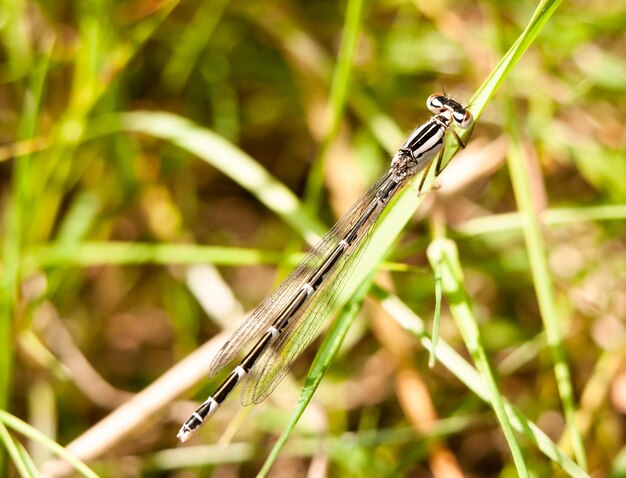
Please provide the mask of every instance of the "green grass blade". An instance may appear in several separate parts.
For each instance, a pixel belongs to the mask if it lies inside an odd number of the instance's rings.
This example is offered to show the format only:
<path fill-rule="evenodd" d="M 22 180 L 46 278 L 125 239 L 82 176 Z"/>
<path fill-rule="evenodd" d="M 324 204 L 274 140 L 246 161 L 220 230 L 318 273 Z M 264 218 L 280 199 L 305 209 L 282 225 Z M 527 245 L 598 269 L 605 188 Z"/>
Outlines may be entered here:
<path fill-rule="evenodd" d="M 97 478 L 97 475 L 81 461 L 71 454 L 66 451 L 63 447 L 23 421 L 3 410 L 0 410 L 0 423 L 10 428 L 20 433 L 44 447 L 48 449 L 53 453 L 65 461 L 84 477 L 89 478 Z"/>
<path fill-rule="evenodd" d="M 6 408 L 11 394 L 11 382 L 13 374 L 13 338 L 12 327 L 17 304 L 21 273 L 19 268 L 29 219 L 28 215 L 33 195 L 30 179 L 33 173 L 30 153 L 15 160 L 11 181 L 11 192 L 3 215 L 2 240 L 2 271 L 0 275 L 0 408 Z M 24 100 L 17 133 L 17 140 L 29 140 L 35 136 L 42 98 L 52 47 L 51 42 L 43 41 L 44 45 L 43 53 L 38 57 L 29 77 L 29 83 L 23 94 Z M 4 454 L 0 452 L 0 474 L 4 467 Z"/>
<path fill-rule="evenodd" d="M 72 184 L 75 164 L 72 160 L 90 124 L 90 114 L 92 110 L 111 88 L 113 79 L 129 64 L 130 60 L 153 34 L 177 4 L 179 0 L 169 0 L 158 5 L 147 18 L 124 31 L 123 40 L 115 36 L 117 30 L 111 28 L 110 12 L 114 2 L 107 0 L 96 2 L 76 2 L 76 19 L 81 48 L 77 49 L 73 61 L 72 81 L 66 108 L 56 118 L 50 136 L 50 147 L 39 157 L 37 174 L 31 177 L 30 181 L 37 192 L 46 192 L 32 206 L 31 236 L 39 240 L 47 239 L 51 234 L 65 195 Z"/>
<path fill-rule="evenodd" d="M 542 453 L 566 472 L 570 476 L 578 478 L 589 478 L 588 474 L 583 470 L 570 458 L 535 424 L 529 420 L 515 407 L 505 399 L 504 407 L 512 426 L 535 444 Z M 445 367 L 483 401 L 490 403 L 490 393 L 488 387 L 479 373 L 444 340 L 440 338 L 438 344 L 436 352 L 438 360 Z M 370 290 L 380 302 L 383 307 L 399 325 L 409 333 L 416 337 L 426 349 L 430 350 L 432 343 L 424 321 L 420 318 L 399 299 L 376 285 Z"/>
<path fill-rule="evenodd" d="M 546 226 L 556 226 L 574 224 L 583 222 L 604 221 L 620 221 L 626 219 L 626 204 L 616 204 L 612 205 L 606 205 L 570 208 L 559 208 L 543 210 L 540 218 Z M 458 226 L 455 230 L 467 236 L 487 235 L 500 232 L 522 232 L 524 214 L 517 212 L 490 215 L 469 220 Z"/>
<path fill-rule="evenodd" d="M 480 88 L 475 93 L 470 101 L 472 113 L 479 118 L 490 100 L 499 86 L 513 69 L 519 60 L 558 8 L 563 0 L 542 0 L 537 7 L 532 17 L 524 30 L 504 56 L 500 60 L 497 65 Z"/>
<path fill-rule="evenodd" d="M 27 1 L 23 0 L 3 0 L 0 4 L 0 9 L 3 14 L 3 21 L 0 30 L 5 60 L 8 65 L 8 69 L 12 78 L 15 79 L 28 75 L 33 62 L 33 38 L 31 38 L 32 32 L 27 26 L 29 11 L 29 5 Z"/>
<path fill-rule="evenodd" d="M 291 226 L 309 240 L 314 242 L 318 236 L 310 231 L 320 231 L 325 228 L 303 209 L 295 195 L 281 183 L 274 178 L 250 156 L 222 137 L 183 118 L 169 113 L 134 112 L 121 115 L 121 126 L 126 130 L 144 133 L 166 140 L 192 153 L 218 169 L 257 197 L 261 203 L 276 213 Z M 103 126 L 113 127 L 114 123 L 105 122 Z"/>
<path fill-rule="evenodd" d="M 197 65 L 200 56 L 210 41 L 213 33 L 221 18 L 230 0 L 213 0 L 199 3 L 197 10 L 188 26 L 182 33 L 180 38 L 174 46 L 174 50 L 164 68 L 161 77 L 164 84 L 173 92 L 179 92 L 187 82 L 192 71 Z"/>
<path fill-rule="evenodd" d="M 82 242 L 77 244 L 53 243 L 31 248 L 24 259 L 24 268 L 26 272 L 33 271 L 41 267 L 79 266 L 84 267 L 99 265 L 167 264 L 189 264 L 210 263 L 216 265 L 229 265 L 233 266 L 257 264 L 275 264 L 284 258 L 282 253 L 260 250 L 232 247 L 210 246 L 203 246 L 188 244 L 159 244 L 108 242 Z M 297 253 L 290 262 L 297 264 L 297 260 L 303 256 Z"/>
<path fill-rule="evenodd" d="M 332 62 L 330 57 L 322 48 L 317 45 L 315 40 L 306 34 L 306 29 L 303 28 L 287 15 L 277 13 L 269 3 L 259 3 L 251 13 L 250 20 L 254 22 L 258 22 L 265 32 L 269 35 L 291 55 L 295 57 L 299 56 L 294 46 L 305 42 L 311 50 L 310 60 L 303 61 L 299 60 L 298 68 L 304 69 L 304 75 L 312 77 L 323 84 L 331 84 Z M 347 100 L 350 107 L 363 124 L 367 126 L 370 133 L 389 154 L 393 154 L 404 138 L 406 133 L 388 113 L 382 110 L 378 104 L 355 82 L 352 86 Z M 271 24 L 267 21 L 268 17 L 272 19 Z"/>
<path fill-rule="evenodd" d="M 21 443 L 17 442 L 17 448 L 21 459 L 24 465 L 29 476 L 35 477 L 39 477 L 40 475 L 35 464 L 33 459 L 29 453 L 26 449 Z"/>
<path fill-rule="evenodd" d="M 614 460 L 612 465 L 613 467 L 610 474 L 609 473 L 608 478 L 623 478 L 626 474 L 626 446 L 623 446 L 617 454 Z"/>
<path fill-rule="evenodd" d="M 478 325 L 473 313 L 469 297 L 464 286 L 464 279 L 455 243 L 445 239 L 437 239 L 432 242 L 427 251 L 429 260 L 433 269 L 440 269 L 442 288 L 447 297 L 452 314 L 460 330 L 466 345 L 488 389 L 488 395 L 512 454 L 519 476 L 524 477 L 530 476 L 522 453 L 505 410 L 502 395 L 499 390 L 494 376 L 488 361 L 486 352 L 482 344 Z"/>
<path fill-rule="evenodd" d="M 493 70 L 469 101 L 470 109 L 476 120 L 481 116 L 488 103 L 502 83 L 513 69 L 519 60 L 557 9 L 562 0 L 542 0 L 539 4 L 532 17 L 524 30 Z M 460 146 L 450 137 L 446 144 L 446 153 L 441 164 L 447 165 Z M 459 132 L 459 136 L 466 142 L 471 135 L 471 130 Z"/>
<path fill-rule="evenodd" d="M 365 297 L 371 286 L 373 277 L 369 277 L 359 288 L 342 309 L 326 334 L 323 342 L 318 351 L 308 374 L 297 404 L 288 422 L 265 462 L 258 476 L 262 477 L 266 476 L 286 443 L 288 438 L 307 407 L 326 372 L 331 365 L 350 327 L 358 315 Z"/>
<path fill-rule="evenodd" d="M 326 126 L 324 136 L 321 142 L 316 159 L 307 179 L 307 186 L 305 194 L 305 203 L 313 210 L 318 210 L 324 181 L 324 163 L 329 149 L 337 134 L 345 108 L 353 61 L 361 25 L 363 5 L 363 0 L 349 0 L 347 4 L 345 21 L 341 46 L 339 51 L 337 63 L 331 83 L 330 97 L 327 107 L 327 114 L 324 122 Z"/>
<path fill-rule="evenodd" d="M 260 249 L 186 244 L 167 244 L 112 242 L 79 242 L 72 244 L 53 242 L 27 249 L 22 260 L 21 268 L 25 276 L 34 273 L 42 268 L 85 267 L 107 265 L 124 265 L 153 264 L 166 265 L 173 264 L 190 265 L 202 263 L 225 266 L 240 266 L 287 263 L 295 267 L 306 255 L 302 252 L 287 253 L 283 251 L 269 251 Z M 381 270 L 405 272 L 415 270 L 403 263 L 383 262 L 380 266 Z"/>
<path fill-rule="evenodd" d="M 336 134 L 343 116 L 349 90 L 351 72 L 354 62 L 354 57 L 361 28 L 363 7 L 363 0 L 348 0 L 346 8 L 346 14 L 342 41 L 338 56 L 337 66 L 334 71 L 331 85 L 329 111 L 330 111 L 325 122 L 327 126 L 327 133 L 325 138 L 325 142 L 330 142 Z"/>
<path fill-rule="evenodd" d="M 576 424 L 576 409 L 572 382 L 570 373 L 562 343 L 562 335 L 554 295 L 552 281 L 548 264 L 547 255 L 533 198 L 529 175 L 520 140 L 520 135 L 515 119 L 515 114 L 511 105 L 508 101 L 505 110 L 508 121 L 508 128 L 511 141 L 511 146 L 508 160 L 510 175 L 517 204 L 524 218 L 523 223 L 523 230 L 529 258 L 532 275 L 540 311 L 546 333 L 546 340 L 552 357 L 557 386 L 562 403 L 568 431 L 578 463 L 585 469 L 587 461 L 582 436 Z"/>
<path fill-rule="evenodd" d="M 162 473 L 168 470 L 188 469 L 192 467 L 211 466 L 230 463 L 237 464 L 251 460 L 255 457 L 255 448 L 253 444 L 249 443 L 235 443 L 223 444 L 219 444 L 203 445 L 180 447 L 172 449 L 164 449 L 148 456 L 144 459 L 142 470 L 146 475 L 151 472 L 157 471 Z"/>
<path fill-rule="evenodd" d="M 27 461 L 22 454 L 18 446 L 9 433 L 6 427 L 0 422 L 0 441 L 4 446 L 4 447 L 21 477 L 28 478 L 38 475 L 33 475 L 30 470 Z"/>
<path fill-rule="evenodd" d="M 442 278 L 441 263 L 436 263 L 433 268 L 435 281 L 435 310 L 433 316 L 432 338 L 433 344 L 431 349 L 428 364 L 430 369 L 436 365 L 436 356 L 435 351 L 437 347 L 437 342 L 439 337 L 439 333 L 441 314 L 442 290 Z"/>

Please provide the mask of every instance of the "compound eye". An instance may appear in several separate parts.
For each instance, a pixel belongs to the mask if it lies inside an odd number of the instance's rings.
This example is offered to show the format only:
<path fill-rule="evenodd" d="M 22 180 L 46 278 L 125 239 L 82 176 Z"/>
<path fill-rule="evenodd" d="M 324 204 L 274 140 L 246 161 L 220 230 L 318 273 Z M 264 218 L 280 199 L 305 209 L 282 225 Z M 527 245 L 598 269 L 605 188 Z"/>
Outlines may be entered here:
<path fill-rule="evenodd" d="M 454 121 L 460 128 L 464 129 L 468 129 L 472 125 L 473 121 L 473 117 L 470 111 L 466 110 L 456 110 L 453 114 Z"/>
<path fill-rule="evenodd" d="M 446 109 L 445 107 L 446 97 L 439 93 L 435 93 L 428 98 L 426 103 L 428 109 L 432 112 L 436 114 L 442 113 Z"/>

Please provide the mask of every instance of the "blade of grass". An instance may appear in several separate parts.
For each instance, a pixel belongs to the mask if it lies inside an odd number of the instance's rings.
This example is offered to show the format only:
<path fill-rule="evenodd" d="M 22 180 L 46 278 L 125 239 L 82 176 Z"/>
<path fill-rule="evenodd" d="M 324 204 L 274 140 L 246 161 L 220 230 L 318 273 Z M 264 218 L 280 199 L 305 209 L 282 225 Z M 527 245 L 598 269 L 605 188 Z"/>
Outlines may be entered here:
<path fill-rule="evenodd" d="M 92 229 L 102 208 L 101 199 L 95 194 L 87 192 L 86 193 L 78 194 L 72 199 L 72 203 L 67 209 L 64 215 L 56 236 L 56 244 L 60 249 L 65 251 L 76 250 L 80 242 Z M 59 287 L 66 279 L 67 269 L 60 267 L 48 271 L 47 278 L 47 297 L 53 296 L 58 291 Z M 67 265 L 66 261 L 58 265 Z M 29 260 L 24 260 L 26 265 Z M 25 268 L 24 272 L 26 275 L 27 271 Z"/>
<path fill-rule="evenodd" d="M 590 476 L 572 460 L 535 424 L 526 418 L 523 413 L 504 399 L 504 407 L 512 426 L 535 444 L 539 450 L 572 477 L 581 478 L 586 478 Z M 439 338 L 436 354 L 439 362 L 479 397 L 485 402 L 490 403 L 490 397 L 489 390 L 479 373 L 444 340 Z M 379 301 L 383 307 L 399 325 L 409 333 L 417 338 L 427 350 L 431 349 L 432 343 L 424 322 L 398 298 L 375 284 L 370 291 Z"/>
<path fill-rule="evenodd" d="M 86 267 L 95 265 L 134 264 L 188 264 L 209 263 L 217 265 L 230 265 L 275 264 L 282 259 L 283 253 L 277 252 L 239 248 L 235 247 L 203 246 L 188 244 L 156 244 L 101 242 L 83 242 L 76 244 L 65 244 L 51 243 L 30 249 L 24 260 L 24 271 L 36 270 L 41 267 L 78 266 Z M 289 262 L 296 263 L 303 254 L 296 254 Z"/>
<path fill-rule="evenodd" d="M 490 99 L 492 98 L 495 91 L 508 75 L 548 21 L 562 2 L 562 0 L 542 0 L 537 7 L 523 32 L 502 58 L 483 84 L 476 92 L 470 101 L 472 113 L 476 117 L 480 117 Z"/>
<path fill-rule="evenodd" d="M 308 176 L 305 194 L 305 203 L 315 212 L 319 207 L 323 187 L 324 163 L 329 149 L 337 134 L 342 117 L 344 113 L 352 66 L 362 19 L 363 0 L 348 0 L 346 8 L 346 15 L 343 30 L 342 41 L 338 55 L 338 59 L 331 83 L 330 96 L 327 108 L 327 112 L 324 123 L 326 127 L 315 161 Z"/>
<path fill-rule="evenodd" d="M 254 459 L 255 455 L 255 448 L 253 444 L 249 443 L 229 443 L 227 444 L 219 444 L 179 447 L 180 448 L 162 450 L 150 455 L 142 460 L 142 471 L 149 472 L 183 469 L 187 470 L 192 467 L 209 466 L 213 466 L 230 463 L 239 464 Z"/>
<path fill-rule="evenodd" d="M 523 230 L 537 299 L 546 334 L 546 340 L 552 357 L 557 386 L 562 402 L 568 431 L 578 463 L 586 470 L 587 462 L 582 436 L 576 424 L 576 411 L 573 388 L 565 352 L 562 346 L 562 337 L 557 309 L 554 299 L 553 287 L 539 221 L 533 199 L 529 175 L 520 140 L 520 135 L 511 102 L 507 101 L 504 109 L 510 140 L 510 152 L 508 156 L 510 175 L 517 204 L 523 216 Z"/>
<path fill-rule="evenodd" d="M 436 355 L 434 352 L 437 347 L 437 342 L 439 337 L 439 333 L 441 313 L 442 289 L 442 285 L 441 268 L 439 267 L 434 268 L 435 290 L 435 309 L 433 317 L 432 338 L 433 344 L 428 361 L 429 368 L 433 368 L 436 363 Z"/>
<path fill-rule="evenodd" d="M 25 277 L 43 268 L 52 267 L 59 269 L 71 267 L 85 267 L 101 265 L 173 264 L 190 265 L 202 263 L 227 266 L 244 266 L 264 264 L 276 265 L 284 262 L 295 267 L 305 256 L 305 252 L 286 253 L 246 248 L 196 245 L 190 244 L 164 244 L 113 242 L 79 242 L 70 246 L 65 243 L 51 243 L 27 249 L 22 260 L 21 271 Z M 378 267 L 382 270 L 404 272 L 420 270 L 406 264 L 393 262 L 384 262 Z"/>
<path fill-rule="evenodd" d="M 5 209 L 2 250 L 2 274 L 0 274 L 0 409 L 7 408 L 11 391 L 13 360 L 12 322 L 14 313 L 17 308 L 18 291 L 21 274 L 19 269 L 27 221 L 26 215 L 31 205 L 33 192 L 29 180 L 32 174 L 30 153 L 15 160 L 11 183 L 11 193 Z M 17 134 L 17 140 L 29 140 L 35 136 L 46 75 L 52 50 L 52 42 L 43 39 L 43 52 L 36 60 L 30 75 L 24 98 Z M 0 452 L 0 474 L 4 467 L 4 454 Z"/>
<path fill-rule="evenodd" d="M 307 76 L 312 76 L 325 85 L 331 82 L 332 62 L 329 56 L 313 37 L 306 34 L 306 29 L 292 18 L 265 2 L 259 2 L 254 8 L 245 12 L 251 21 L 256 23 L 286 51 L 287 60 L 292 61 L 294 71 L 303 70 Z M 383 111 L 369 95 L 359 88 L 359 84 L 352 84 L 348 104 L 364 125 L 365 124 L 372 135 L 388 153 L 393 154 L 405 137 L 405 133 L 389 115 Z M 308 53 L 305 57 L 299 54 L 298 46 L 302 44 L 306 44 Z"/>
<path fill-rule="evenodd" d="M 557 9 L 562 0 L 542 0 L 537 7 L 532 17 L 523 32 L 500 60 L 494 69 L 472 97 L 469 102 L 469 108 L 477 121 L 480 116 L 495 93 L 499 86 L 513 69 L 519 60 Z M 459 148 L 459 144 L 452 138 L 448 138 L 446 149 L 442 164 L 444 168 Z M 465 144 L 471 135 L 471 130 L 460 131 L 459 135 Z"/>
<path fill-rule="evenodd" d="M 624 446 L 616 455 L 614 460 L 612 464 L 612 469 L 610 475 L 608 475 L 608 478 L 623 478 L 626 474 L 626 446 Z"/>
<path fill-rule="evenodd" d="M 32 477 L 37 476 L 31 473 L 28 465 L 21 453 L 16 443 L 13 439 L 4 425 L 0 422 L 0 441 L 4 446 L 4 447 L 21 477 Z"/>
<path fill-rule="evenodd" d="M 38 159 L 38 174 L 31 179 L 33 186 L 44 193 L 32 206 L 29 235 L 35 240 L 41 240 L 49 237 L 55 222 L 58 211 L 73 170 L 72 156 L 88 123 L 87 116 L 92 106 L 105 89 L 104 75 L 101 75 L 101 69 L 109 53 L 113 31 L 108 24 L 111 5 L 109 0 L 79 3 L 76 7 L 77 32 L 83 47 L 77 50 L 73 63 L 73 77 L 66 109 L 59 115 L 52 132 L 51 148 L 43 153 Z"/>
<path fill-rule="evenodd" d="M 63 447 L 23 421 L 3 410 L 0 410 L 0 423 L 20 433 L 44 447 L 48 449 L 74 468 L 78 472 L 82 475 L 88 478 L 97 478 L 97 475 L 81 461 L 71 454 L 66 451 Z M 6 430 L 3 425 L 2 429 Z"/>
<path fill-rule="evenodd" d="M 45 151 L 38 162 L 38 173 L 30 178 L 36 191 L 46 193 L 38 196 L 38 201 L 32 205 L 31 236 L 39 241 L 49 237 L 67 188 L 71 186 L 75 163 L 71 160 L 77 147 L 84 138 L 84 132 L 88 129 L 91 119 L 89 115 L 93 108 L 111 87 L 115 78 L 122 72 L 132 58 L 142 47 L 179 2 L 179 0 L 169 0 L 159 3 L 150 16 L 125 31 L 122 39 L 113 37 L 115 30 L 111 28 L 111 10 L 114 2 L 108 0 L 97 2 L 80 2 L 76 4 L 76 13 L 81 46 L 77 51 L 73 64 L 74 68 L 68 106 L 58 117 L 53 130 L 50 135 L 50 148 Z"/>
<path fill-rule="evenodd" d="M 564 225 L 584 222 L 622 220 L 626 219 L 626 204 L 609 204 L 605 205 L 571 208 L 548 209 L 543 211 L 541 215 L 542 222 L 548 226 Z M 467 236 L 485 235 L 500 232 L 521 231 L 523 227 L 523 220 L 524 214 L 519 212 L 496 214 L 469 220 L 456 227 L 455 231 Z"/>
<path fill-rule="evenodd" d="M 213 32 L 218 24 L 230 0 L 214 0 L 200 3 L 192 19 L 184 30 L 176 43 L 168 61 L 164 67 L 161 76 L 163 83 L 169 87 L 173 92 L 179 92 L 187 82 L 192 71 L 198 62 L 201 54 L 211 39 Z"/>
<path fill-rule="evenodd" d="M 230 443 L 222 444 L 190 446 L 164 450 L 144 457 L 143 466 L 143 471 L 160 471 L 203 466 L 213 466 L 226 463 L 240 463 L 251 460 L 255 457 L 255 451 L 253 445 L 248 443 Z M 388 429 L 364 430 L 349 434 L 350 446 L 373 447 L 402 444 L 412 444 L 419 439 L 426 442 L 447 437 L 463 431 L 473 426 L 480 426 L 483 422 L 482 418 L 457 416 L 452 418 L 437 420 L 431 429 L 419 433 L 412 427 L 407 427 Z M 341 445 L 346 443 L 346 435 L 338 436 L 302 436 L 292 439 L 285 448 L 285 453 L 291 457 L 310 457 L 316 454 L 321 449 L 328 450 L 332 454 L 341 454 Z"/>
<path fill-rule="evenodd" d="M 29 475 L 36 478 L 40 476 L 36 466 L 33 459 L 26 449 L 21 443 L 17 442 L 17 447 L 20 457 L 24 464 L 27 469 Z"/>
<path fill-rule="evenodd" d="M 126 130 L 144 133 L 169 141 L 199 157 L 219 170 L 256 196 L 260 201 L 311 242 L 315 242 L 319 236 L 310 231 L 321 231 L 325 228 L 301 207 L 296 196 L 287 188 L 273 177 L 251 157 L 222 137 L 183 118 L 172 114 L 148 112 L 134 112 L 121 115 L 119 124 L 111 117 L 101 122 L 100 127 L 110 129 L 120 125 Z"/>
<path fill-rule="evenodd" d="M 295 408 L 289 420 L 257 476 L 266 477 L 291 433 L 310 402 L 321 381 L 337 354 L 350 327 L 358 315 L 366 295 L 372 285 L 373 274 L 361 284 L 361 285 L 339 313 L 326 335 L 322 344 L 319 349 L 307 375 L 305 383 Z"/>
<path fill-rule="evenodd" d="M 0 34 L 2 37 L 2 42 L 11 78 L 8 81 L 17 79 L 28 74 L 32 65 L 33 59 L 31 31 L 27 27 L 28 23 L 29 7 L 28 2 L 24 0 L 2 0 L 0 9 L 3 14 L 2 28 L 0 28 Z"/>
<path fill-rule="evenodd" d="M 469 297 L 465 289 L 463 275 L 455 243 L 446 239 L 439 238 L 434 240 L 428 248 L 427 253 L 432 269 L 441 270 L 441 280 L 442 288 L 448 299 L 451 312 L 463 337 L 465 343 L 487 387 L 491 404 L 499 421 L 513 457 L 519 476 L 524 477 L 530 476 L 522 453 L 505 410 L 502 395 L 498 388 L 481 340 L 479 329 L 472 311 Z"/>

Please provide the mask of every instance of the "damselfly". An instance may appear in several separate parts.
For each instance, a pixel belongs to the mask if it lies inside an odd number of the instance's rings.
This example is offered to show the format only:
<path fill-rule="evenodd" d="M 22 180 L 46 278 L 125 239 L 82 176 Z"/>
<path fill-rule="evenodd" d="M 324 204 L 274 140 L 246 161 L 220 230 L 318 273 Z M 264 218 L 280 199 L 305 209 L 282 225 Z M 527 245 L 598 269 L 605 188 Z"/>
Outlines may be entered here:
<path fill-rule="evenodd" d="M 392 159 L 390 168 L 351 208 L 312 250 L 306 256 L 300 264 L 230 337 L 217 354 L 211 365 L 211 377 L 221 371 L 241 353 L 250 347 L 246 355 L 216 390 L 183 424 L 177 436 L 183 443 L 213 414 L 238 384 L 247 377 L 241 396 L 242 405 L 262 402 L 286 375 L 294 361 L 316 335 L 322 323 L 335 304 L 338 293 L 348 275 L 348 258 L 362 247 L 379 218 L 391 200 L 414 176 L 425 170 L 424 178 L 434 161 L 436 176 L 440 173 L 446 133 L 451 131 L 461 146 L 465 147 L 452 125 L 466 130 L 474 123 L 471 113 L 457 102 L 440 93 L 428 97 L 427 107 L 435 115 L 414 130 Z M 423 178 L 417 192 L 423 187 Z"/>

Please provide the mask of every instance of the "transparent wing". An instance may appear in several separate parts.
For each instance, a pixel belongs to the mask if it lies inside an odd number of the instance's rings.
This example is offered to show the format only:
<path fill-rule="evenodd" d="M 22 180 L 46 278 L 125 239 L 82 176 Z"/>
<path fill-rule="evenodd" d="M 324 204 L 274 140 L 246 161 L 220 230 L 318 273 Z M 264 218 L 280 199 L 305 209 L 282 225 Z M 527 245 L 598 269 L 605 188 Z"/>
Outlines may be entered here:
<path fill-rule="evenodd" d="M 361 240 L 351 245 L 347 252 L 338 262 L 322 283 L 311 299 L 291 320 L 288 326 L 259 360 L 252 369 L 248 377 L 241 395 L 242 404 L 259 403 L 265 399 L 275 388 L 289 371 L 293 363 L 301 353 L 313 340 L 318 334 L 320 328 L 332 311 L 343 288 L 355 267 L 378 219 L 385 208 L 381 205 L 374 212 L 367 224 L 360 230 Z"/>
<path fill-rule="evenodd" d="M 295 270 L 287 277 L 281 283 L 251 314 L 228 339 L 214 358 L 211 365 L 211 377 L 217 374 L 262 335 L 274 321 L 277 315 L 292 301 L 294 296 L 308 280 L 312 271 L 316 269 L 357 221 L 372 201 L 378 189 L 390 176 L 389 171 L 379 179 L 342 217 L 335 225 L 305 257 Z M 293 327 L 293 322 L 298 322 L 297 316 L 291 319 L 289 327 Z M 302 309 L 308 308 L 305 304 Z"/>

